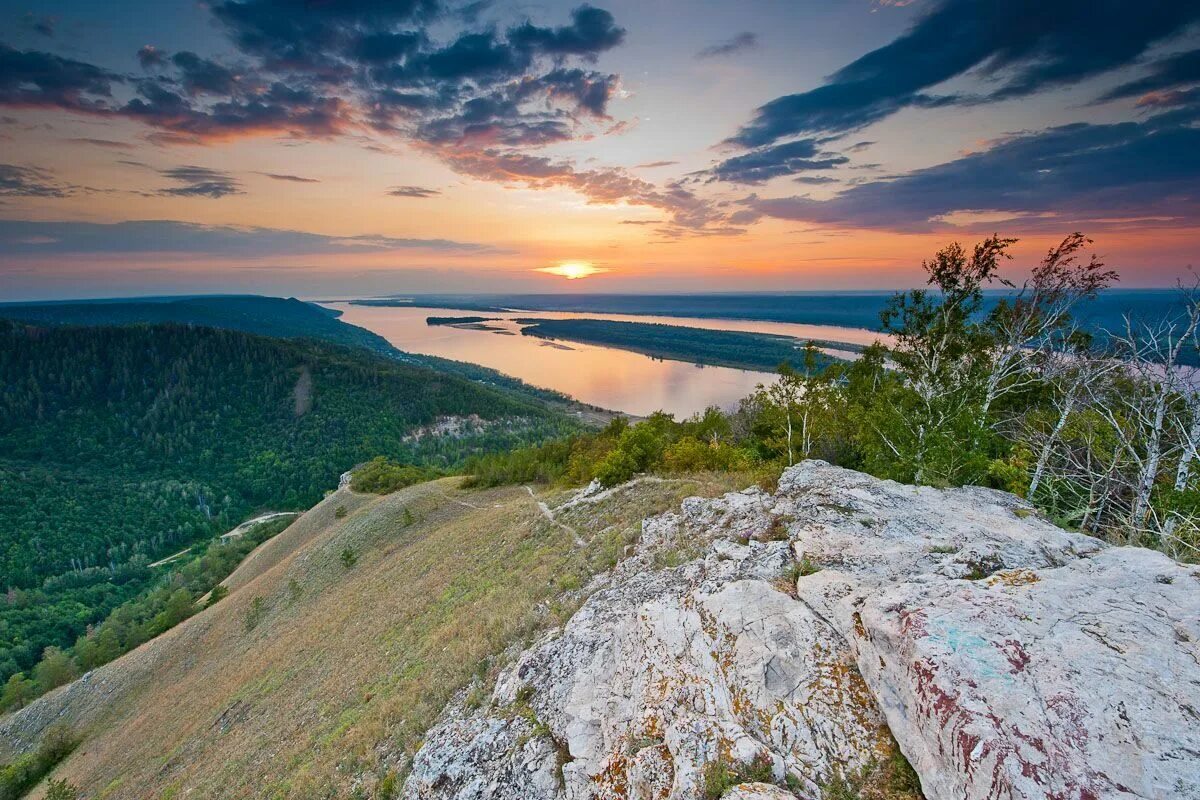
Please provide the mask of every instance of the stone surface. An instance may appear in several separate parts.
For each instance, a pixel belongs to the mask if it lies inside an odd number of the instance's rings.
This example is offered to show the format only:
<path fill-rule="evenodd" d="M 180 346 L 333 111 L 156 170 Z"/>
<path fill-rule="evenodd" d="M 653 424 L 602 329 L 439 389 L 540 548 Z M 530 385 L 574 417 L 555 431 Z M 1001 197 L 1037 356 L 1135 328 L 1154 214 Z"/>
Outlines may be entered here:
<path fill-rule="evenodd" d="M 888 727 L 917 771 L 929 800 L 969 798 L 1200 798 L 1200 571 L 1139 548 L 1115 548 L 1052 526 L 1011 495 L 980 489 L 939 490 L 902 486 L 814 461 L 786 471 L 774 495 L 754 489 L 712 500 L 688 499 L 677 513 L 648 519 L 635 552 L 591 587 L 591 595 L 569 622 L 519 655 L 498 677 L 489 701 L 471 709 L 461 702 L 449 709 L 416 757 L 403 797 L 492 799 L 699 798 L 705 764 L 770 759 L 775 779 L 814 799 L 834 774 L 851 774 L 890 750 Z M 782 798 L 792 793 L 763 784 L 747 784 L 725 797 Z"/>

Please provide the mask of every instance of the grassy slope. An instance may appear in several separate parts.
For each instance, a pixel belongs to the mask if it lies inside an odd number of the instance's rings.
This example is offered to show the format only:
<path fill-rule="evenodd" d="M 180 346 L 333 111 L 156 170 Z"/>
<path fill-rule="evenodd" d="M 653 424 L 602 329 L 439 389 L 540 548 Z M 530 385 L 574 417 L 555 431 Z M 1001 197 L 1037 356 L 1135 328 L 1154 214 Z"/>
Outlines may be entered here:
<path fill-rule="evenodd" d="M 53 775 L 80 785 L 87 797 L 345 797 L 355 776 L 365 775 L 367 785 L 406 759 L 453 692 L 470 679 L 480 662 L 570 614 L 572 605 L 554 600 L 611 564 L 638 534 L 643 516 L 675 507 L 684 496 L 737 489 L 747 479 L 726 475 L 639 486 L 562 517 L 588 544 L 577 548 L 570 533 L 544 519 L 523 486 L 464 493 L 453 478 L 418 485 L 384 498 L 337 491 L 256 552 L 228 580 L 230 597 L 80 682 L 64 687 L 0 722 L 0 762 L 35 742 L 49 724 L 62 718 L 84 736 L 83 744 Z M 247 632 L 244 620 L 257 597 L 267 610 L 258 626 Z M 346 547 L 355 551 L 359 562 L 348 570 L 338 557 Z M 417 521 L 405 526 L 405 508 Z"/>

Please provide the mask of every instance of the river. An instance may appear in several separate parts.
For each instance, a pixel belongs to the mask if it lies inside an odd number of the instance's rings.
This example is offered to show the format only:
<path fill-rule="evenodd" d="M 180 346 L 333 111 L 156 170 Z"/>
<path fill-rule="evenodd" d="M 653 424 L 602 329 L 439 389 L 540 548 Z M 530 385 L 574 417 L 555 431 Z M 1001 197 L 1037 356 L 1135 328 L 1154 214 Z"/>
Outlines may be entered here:
<path fill-rule="evenodd" d="M 400 350 L 478 364 L 511 375 L 531 384 L 565 393 L 584 403 L 639 416 L 662 410 L 683 419 L 712 405 L 729 410 L 758 386 L 774 379 L 771 373 L 662 360 L 620 349 L 570 342 L 558 343 L 520 334 L 515 318 L 577 319 L 584 318 L 657 323 L 709 329 L 751 331 L 868 345 L 880 335 L 860 329 L 772 322 L 542 311 L 482 313 L 467 310 L 361 306 L 338 302 L 323 304 L 343 312 L 342 320 L 379 334 Z M 497 320 L 486 324 L 501 329 L 495 331 L 446 326 L 428 326 L 425 321 L 428 316 L 483 316 Z"/>

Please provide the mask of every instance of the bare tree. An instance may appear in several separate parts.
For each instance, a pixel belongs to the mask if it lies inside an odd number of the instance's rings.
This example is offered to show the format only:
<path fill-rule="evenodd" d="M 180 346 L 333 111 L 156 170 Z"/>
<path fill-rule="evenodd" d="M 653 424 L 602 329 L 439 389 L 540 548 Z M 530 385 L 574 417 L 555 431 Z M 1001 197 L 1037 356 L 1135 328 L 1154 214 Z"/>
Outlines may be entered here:
<path fill-rule="evenodd" d="M 979 410 L 981 423 L 985 423 L 994 402 L 1004 394 L 1032 387 L 1042 380 L 1041 370 L 1035 368 L 1037 359 L 1062 346 L 1070 338 L 1063 333 L 1071 324 L 1071 312 L 1079 302 L 1091 298 L 1118 279 L 1117 273 L 1106 268 L 1095 254 L 1083 261 L 1084 251 L 1093 241 L 1076 231 L 1050 250 L 1012 299 L 1003 301 L 989 314 L 987 326 L 991 335 L 987 353 L 989 365 Z"/>

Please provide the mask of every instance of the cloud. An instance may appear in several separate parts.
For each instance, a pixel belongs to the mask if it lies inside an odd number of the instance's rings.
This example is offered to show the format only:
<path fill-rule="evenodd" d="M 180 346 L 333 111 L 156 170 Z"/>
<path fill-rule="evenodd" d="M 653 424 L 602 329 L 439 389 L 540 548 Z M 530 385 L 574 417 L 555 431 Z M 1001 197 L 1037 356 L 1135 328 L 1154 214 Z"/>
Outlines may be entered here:
<path fill-rule="evenodd" d="M 136 53 L 139 62 L 143 69 L 149 69 L 164 66 L 167 62 L 166 54 L 152 45 L 144 45 Z"/>
<path fill-rule="evenodd" d="M 635 168 L 640 169 L 650 169 L 676 165 L 681 162 L 670 160 L 660 160 L 658 161 L 652 161 L 636 165 Z"/>
<path fill-rule="evenodd" d="M 829 170 L 848 163 L 849 159 L 845 156 L 821 151 L 822 140 L 801 139 L 781 144 L 760 148 L 745 154 L 728 158 L 709 170 L 710 180 L 714 180 L 745 184 L 761 184 L 773 178 L 799 172 Z"/>
<path fill-rule="evenodd" d="M 397 197 L 425 199 L 437 196 L 441 194 L 440 190 L 416 186 L 398 186 L 389 190 L 388 194 Z"/>
<path fill-rule="evenodd" d="M 1104 102 L 1131 97 L 1154 96 L 1161 96 L 1169 90 L 1177 90 L 1184 86 L 1200 83 L 1200 48 L 1190 51 L 1178 53 L 1156 61 L 1150 65 L 1149 74 L 1139 79 L 1119 85 L 1099 98 L 1097 102 Z M 1145 105 L 1153 105 L 1152 101 Z"/>
<path fill-rule="evenodd" d="M 231 195 L 243 194 L 238 181 L 228 174 L 220 171 L 198 166 L 182 166 L 159 171 L 162 175 L 183 185 L 160 190 L 159 194 L 183 197 L 204 197 L 217 199 Z"/>
<path fill-rule="evenodd" d="M 981 3 L 976 0 L 939 0 L 900 37 L 836 71 L 821 87 L 777 98 L 762 106 L 729 142 L 746 148 L 766 146 L 788 137 L 840 133 L 856 130 L 909 106 L 933 106 L 963 101 L 955 96 L 931 96 L 926 91 L 946 81 L 969 74 L 988 82 L 987 100 L 1013 98 L 1077 82 L 1131 64 L 1152 45 L 1169 38 L 1200 18 L 1200 4 L 1175 0 L 1112 0 L 1100 3 L 1089 0 L 1020 0 Z"/>
<path fill-rule="evenodd" d="M 1104 225 L 1110 219 L 1156 216 L 1165 224 L 1196 225 L 1200 219 L 1200 103 L 1192 106 L 1159 114 L 1144 121 L 1107 124 L 1077 123 L 1006 137 L 977 152 L 952 161 L 890 178 L 860 183 L 827 200 L 793 197 L 770 199 L 751 198 L 749 206 L 769 216 L 851 228 L 874 228 L 901 231 L 924 231 L 946 228 L 963 221 L 991 225 L 1008 218 L 1031 226 L 1050 219 L 1059 229 L 1074 222 Z"/>
<path fill-rule="evenodd" d="M 36 167 L 25 167 L 9 164 L 0 164 L 0 196 L 11 197 L 28 197 L 61 198 L 74 193 L 74 188 L 57 181 L 50 172 Z"/>
<path fill-rule="evenodd" d="M 49 38 L 54 37 L 57 23 L 57 17 L 36 15 L 31 12 L 28 12 L 23 16 L 22 21 L 27 28 L 40 35 Z"/>
<path fill-rule="evenodd" d="M 697 52 L 696 57 L 700 59 L 708 59 L 727 56 L 757 48 L 759 44 L 757 34 L 750 32 L 742 32 L 731 38 L 706 47 Z"/>
<path fill-rule="evenodd" d="M 47 222 L 24 220 L 0 220 L 0 246 L 7 255 L 54 255 L 78 253 L 194 253 L 214 256 L 255 257 L 340 253 L 364 253 L 414 249 L 438 251 L 486 252 L 492 249 L 482 245 L 439 239 L 418 239 L 366 236 L 339 237 L 273 228 L 208 225 L 162 220 L 134 221 L 106 224 L 78 222 Z"/>
<path fill-rule="evenodd" d="M 613 15 L 606 10 L 583 4 L 571 12 L 571 24 L 555 28 L 540 27 L 528 22 L 509 30 L 508 39 L 517 48 L 555 56 L 573 55 L 593 59 L 601 53 L 623 43 L 626 33 L 625 29 L 616 25 Z"/>
<path fill-rule="evenodd" d="M 66 141 L 77 144 L 82 144 L 111 149 L 130 149 L 131 145 L 129 143 L 113 140 L 99 138 L 81 137 L 67 139 Z"/>
<path fill-rule="evenodd" d="M 309 178 L 290 174 L 286 174 L 266 172 L 258 172 L 257 174 L 279 181 L 299 183 L 320 183 L 318 179 Z"/>
<path fill-rule="evenodd" d="M 90 64 L 37 51 L 19 51 L 0 42 L 0 105 L 16 108 L 59 108 L 87 112 L 106 110 L 105 102 L 111 97 L 114 83 L 124 81 L 121 76 Z"/>

